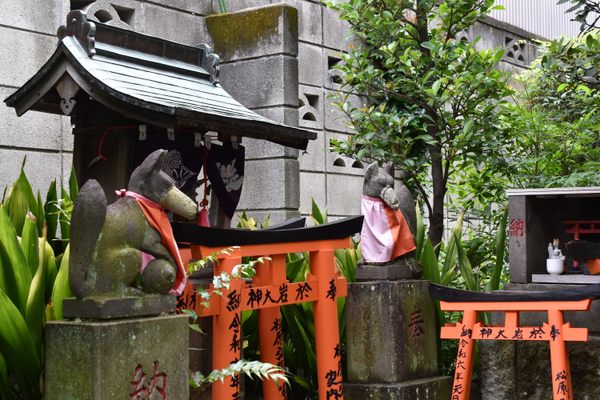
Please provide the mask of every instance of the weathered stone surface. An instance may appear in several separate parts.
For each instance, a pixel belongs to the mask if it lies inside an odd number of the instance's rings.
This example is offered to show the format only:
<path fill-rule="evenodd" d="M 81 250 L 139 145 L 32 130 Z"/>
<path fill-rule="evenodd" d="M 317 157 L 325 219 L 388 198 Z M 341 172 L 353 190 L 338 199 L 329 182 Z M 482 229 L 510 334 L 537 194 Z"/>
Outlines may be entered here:
<path fill-rule="evenodd" d="M 320 45 L 322 42 L 323 31 L 322 30 L 322 20 L 321 11 L 324 6 L 319 2 L 313 2 L 305 0 L 284 0 L 284 2 L 298 9 L 299 29 L 299 40 Z"/>
<path fill-rule="evenodd" d="M 288 106 L 297 107 L 298 103 L 297 58 L 281 55 L 267 57 L 244 61 L 235 62 L 221 65 L 220 72 L 220 79 L 223 86 L 234 98 L 247 107 L 252 108 L 258 108 L 272 106 Z"/>
<path fill-rule="evenodd" d="M 268 5 L 272 2 L 269 0 L 238 0 L 227 2 L 227 8 L 228 12 L 234 12 L 243 11 L 249 8 L 259 7 Z M 213 14 L 221 13 L 218 0 L 212 0 L 212 4 Z M 210 0 L 206 0 L 206 2 L 210 2 Z"/>
<path fill-rule="evenodd" d="M 113 298 L 101 297 L 90 297 L 82 299 L 70 298 L 65 299 L 63 303 L 63 316 L 67 319 L 77 318 L 88 319 L 106 319 L 127 318 L 147 316 L 152 316 L 174 312 L 176 302 L 176 298 L 171 295 L 149 295 L 140 297 Z"/>
<path fill-rule="evenodd" d="M 64 16 L 69 12 L 68 2 L 62 1 L 51 1 L 25 0 L 13 1 L 15 0 L 0 0 L 0 25 L 7 26 L 11 26 L 23 29 L 46 33 L 52 35 L 54 35 L 58 26 L 64 23 Z"/>
<path fill-rule="evenodd" d="M 3 171 L 0 175 L 0 191 L 9 186 L 17 179 L 20 172 L 20 167 L 25 156 L 28 158 L 25 164 L 25 171 L 29 181 L 35 193 L 39 190 L 44 199 L 49 186 L 52 180 L 56 179 L 58 184 L 62 175 L 61 166 L 61 155 L 58 153 L 52 153 L 31 151 L 27 151 L 12 149 L 0 149 L 0 158 Z"/>
<path fill-rule="evenodd" d="M 209 0 L 196 1 L 184 0 L 153 0 L 153 2 L 163 5 L 167 7 L 179 10 L 197 14 L 207 14 L 213 12 L 217 12 L 218 8 L 213 6 Z M 238 3 L 237 2 L 228 2 L 231 3 Z"/>
<path fill-rule="evenodd" d="M 268 160 L 251 160 L 246 162 L 245 169 L 245 179 L 241 197 L 239 204 L 238 209 L 271 210 L 279 208 L 294 209 L 298 209 L 299 205 L 299 168 L 298 161 L 293 159 L 272 159 Z"/>
<path fill-rule="evenodd" d="M 25 83 L 43 65 L 56 49 L 57 40 L 56 37 L 2 27 L 0 27 L 0 48 L 4 50 L 0 59 L 0 85 L 4 85 L 16 88 Z"/>
<path fill-rule="evenodd" d="M 353 176 L 333 174 L 327 174 L 327 189 L 328 211 L 333 215 L 360 215 L 360 198 L 362 190 L 362 176 Z"/>
<path fill-rule="evenodd" d="M 140 367 L 146 378 L 138 388 L 145 386 L 150 390 L 153 379 L 158 386 L 165 384 L 169 399 L 188 399 L 188 317 L 179 315 L 169 315 L 155 318 L 125 319 L 112 322 L 52 321 L 46 325 L 46 339 L 45 400 L 84 400 L 129 398 L 134 388 L 132 381 L 140 380 L 141 376 L 135 370 Z M 162 372 L 167 377 L 162 379 Z"/>
<path fill-rule="evenodd" d="M 316 172 L 302 172 L 300 174 L 300 186 L 302 189 L 300 192 L 300 213 L 304 215 L 310 215 L 312 212 L 312 201 L 313 199 L 320 208 L 325 208 L 326 203 L 325 188 L 325 177 L 323 174 Z"/>
<path fill-rule="evenodd" d="M 328 89 L 338 90 L 342 90 L 343 86 L 341 83 L 341 74 L 337 68 L 341 65 L 342 61 L 341 56 L 341 52 L 337 50 L 324 49 L 323 60 L 323 71 L 322 71 L 324 82 L 324 87 Z M 349 88 L 343 88 L 346 90 Z"/>
<path fill-rule="evenodd" d="M 422 275 L 422 269 L 421 265 L 417 263 L 414 257 L 408 256 L 397 260 L 394 260 L 390 263 L 385 265 L 363 264 L 358 264 L 356 272 L 356 281 L 396 280 L 420 278 Z"/>
<path fill-rule="evenodd" d="M 0 133 L 0 143 L 4 146 L 11 146 L 31 148 L 59 150 L 63 145 L 62 140 L 64 125 L 62 120 L 67 120 L 67 118 L 52 114 L 31 111 L 20 117 L 17 116 L 15 110 L 2 103 L 0 105 L 0 120 L 3 124 Z M 0 88 L 0 98 L 4 99 L 13 93 L 16 90 L 7 88 Z"/>
<path fill-rule="evenodd" d="M 337 12 L 327 7 L 323 8 L 323 43 L 325 47 L 336 50 L 348 50 L 348 47 L 352 40 L 349 33 L 350 26 L 348 22 L 340 19 Z"/>
<path fill-rule="evenodd" d="M 394 383 L 434 376 L 437 371 L 437 350 L 434 306 L 428 293 L 428 282 L 419 280 L 355 282 L 348 285 L 346 334 L 347 338 L 348 381 L 354 383 Z"/>
<path fill-rule="evenodd" d="M 279 209 L 273 208 L 267 211 L 263 210 L 250 209 L 246 209 L 247 214 L 253 217 L 257 222 L 261 223 L 265 221 L 268 215 L 271 225 L 283 222 L 288 219 L 296 217 L 300 215 L 297 210 L 289 209 Z M 238 213 L 237 213 L 232 220 L 231 226 L 236 227 L 239 221 L 237 217 Z"/>
<path fill-rule="evenodd" d="M 310 140 L 306 150 L 301 152 L 299 159 L 301 171 L 324 171 L 325 167 L 325 161 L 328 144 L 325 141 L 325 135 L 323 131 L 317 131 L 317 139 L 311 141 Z"/>
<path fill-rule="evenodd" d="M 506 344 L 499 341 L 490 341 L 486 346 L 481 346 L 482 394 L 482 400 L 545 400 L 551 398 L 552 394 L 551 372 L 548 344 L 544 342 L 521 342 Z M 573 391 L 575 400 L 600 399 L 600 386 L 598 382 L 600 375 L 600 337 L 590 336 L 588 342 L 572 342 L 568 344 L 571 369 Z"/>
<path fill-rule="evenodd" d="M 323 86 L 324 80 L 323 70 L 315 67 L 323 64 L 323 51 L 321 47 L 306 43 L 300 42 L 298 48 L 298 53 L 299 83 L 309 85 L 320 87 Z"/>
<path fill-rule="evenodd" d="M 405 382 L 389 384 L 368 384 L 344 383 L 344 394 L 346 399 L 351 400 L 448 400 L 450 397 L 452 381 L 451 377 L 435 377 Z"/>
<path fill-rule="evenodd" d="M 298 54 L 298 10 L 288 5 L 277 4 L 231 13 L 210 15 L 205 18 L 207 31 L 211 38 L 214 45 L 214 50 L 221 56 L 223 61 L 229 61 L 278 54 L 284 54 L 294 57 Z"/>
<path fill-rule="evenodd" d="M 515 357 L 515 342 L 507 341 L 478 341 L 480 360 L 481 365 L 480 372 L 480 377 L 482 384 L 482 399 L 493 400 L 513 399 L 515 390 L 514 371 L 512 367 Z"/>
<path fill-rule="evenodd" d="M 204 26 L 205 21 L 201 16 L 192 14 L 184 13 L 166 8 L 146 3 L 144 5 L 143 18 L 144 33 L 150 35 L 185 44 L 192 46 L 196 46 L 207 41 Z"/>

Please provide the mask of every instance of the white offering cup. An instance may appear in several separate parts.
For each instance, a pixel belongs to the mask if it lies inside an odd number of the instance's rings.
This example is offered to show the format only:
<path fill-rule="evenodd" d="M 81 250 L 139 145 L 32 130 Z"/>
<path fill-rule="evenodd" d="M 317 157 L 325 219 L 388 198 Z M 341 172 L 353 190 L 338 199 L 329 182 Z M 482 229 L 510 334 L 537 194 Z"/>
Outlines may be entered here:
<path fill-rule="evenodd" d="M 548 273 L 552 275 L 560 275 L 563 271 L 563 267 L 564 261 L 561 257 L 556 259 L 547 259 L 546 262 L 546 268 Z"/>

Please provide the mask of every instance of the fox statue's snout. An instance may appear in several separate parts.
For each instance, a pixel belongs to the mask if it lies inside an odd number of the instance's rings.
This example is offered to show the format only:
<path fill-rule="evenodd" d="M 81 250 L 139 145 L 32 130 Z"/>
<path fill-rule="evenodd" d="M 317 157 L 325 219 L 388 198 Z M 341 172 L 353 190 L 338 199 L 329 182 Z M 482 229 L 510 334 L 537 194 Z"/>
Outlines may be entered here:
<path fill-rule="evenodd" d="M 149 155 L 132 173 L 127 189 L 119 192 L 121 198 L 107 206 L 105 194 L 99 183 L 94 180 L 87 181 L 81 190 L 73 210 L 71 224 L 71 251 L 69 277 L 72 292 L 79 298 L 98 295 L 137 296 L 147 293 L 181 293 L 186 281 L 186 273 L 173 237 L 169 221 L 163 210 L 164 208 L 192 221 L 197 215 L 197 204 L 177 188 L 173 179 L 161 169 L 167 150 L 157 150 Z"/>

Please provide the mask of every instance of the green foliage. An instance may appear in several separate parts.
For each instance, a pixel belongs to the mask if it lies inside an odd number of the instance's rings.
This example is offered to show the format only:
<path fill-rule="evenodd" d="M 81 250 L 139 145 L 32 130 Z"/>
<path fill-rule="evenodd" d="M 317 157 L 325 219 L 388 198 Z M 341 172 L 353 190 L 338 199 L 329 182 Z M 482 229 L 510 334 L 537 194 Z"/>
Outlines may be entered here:
<path fill-rule="evenodd" d="M 252 379 L 255 376 L 262 380 L 269 379 L 275 381 L 277 385 L 284 384 L 289 384 L 288 378 L 286 377 L 285 372 L 279 367 L 272 364 L 253 361 L 240 360 L 221 370 L 213 370 L 206 377 L 197 371 L 193 373 L 190 379 L 190 384 L 193 390 L 201 390 L 205 389 L 213 383 L 218 381 L 222 381 L 228 377 L 233 377 L 239 374 L 244 374 Z"/>
<path fill-rule="evenodd" d="M 570 41 L 563 38 L 545 44 L 542 49 L 542 56 L 533 64 L 532 69 L 518 77 L 520 88 L 515 97 L 515 103 L 507 105 L 505 125 L 514 131 L 515 140 L 511 147 L 511 156 L 514 169 L 512 176 L 512 187 L 542 187 L 589 186 L 600 185 L 600 176 L 597 172 L 600 165 L 600 81 L 598 75 L 598 66 L 600 62 L 600 30 L 595 30 Z"/>
<path fill-rule="evenodd" d="M 67 281 L 68 247 L 66 256 L 60 254 L 61 268 L 57 270 L 55 253 L 48 241 L 48 224 L 55 224 L 51 227 L 52 239 L 55 239 L 58 218 L 55 212 L 56 196 L 56 184 L 52 182 L 45 202 L 41 200 L 41 195 L 34 196 L 24 171 L 23 164 L 20 175 L 9 190 L 4 202 L 0 204 L 0 398 L 9 400 L 14 399 L 41 399 L 43 395 L 44 335 L 44 327 L 47 320 L 60 319 L 61 315 L 60 307 L 64 298 L 70 294 Z M 56 248 L 62 248 L 62 243 L 68 242 L 68 236 L 63 232 Z M 76 196 L 76 183 L 73 177 L 71 193 Z M 67 223 L 71 213 L 66 213 L 63 217 Z M 65 198 L 71 200 L 71 195 L 67 194 Z"/>
<path fill-rule="evenodd" d="M 467 235 L 464 230 L 463 223 L 463 214 L 460 215 L 449 235 L 447 243 L 440 243 L 440 252 L 437 256 L 430 240 L 418 235 L 416 240 L 417 250 L 417 259 L 422 265 L 424 279 L 439 284 L 474 291 L 491 291 L 500 289 L 507 267 L 506 252 L 507 244 L 506 237 L 508 210 L 504 209 L 495 233 L 493 245 L 493 250 L 483 245 L 483 241 L 472 238 L 464 239 Z M 456 341 L 438 341 L 440 369 L 444 374 L 451 374 L 457 349 Z M 439 306 L 439 302 L 435 301 L 438 329 L 447 322 L 455 322 L 459 314 L 443 312 Z M 417 206 L 417 232 L 425 230 L 420 210 Z M 483 252 L 488 257 L 480 257 L 480 253 L 474 250 L 480 247 L 484 247 Z"/>
<path fill-rule="evenodd" d="M 349 101 L 349 95 L 340 93 L 337 104 L 348 117 L 356 133 L 344 141 L 332 141 L 333 149 L 340 153 L 364 160 L 389 160 L 406 173 L 406 183 L 427 207 L 430 220 L 429 235 L 434 245 L 440 242 L 443 230 L 444 201 L 449 186 L 453 186 L 460 177 L 457 171 L 468 169 L 480 172 L 471 174 L 464 184 L 473 188 L 471 193 L 485 193 L 487 171 L 495 171 L 498 167 L 496 162 L 509 139 L 507 132 L 499 126 L 497 108 L 511 92 L 507 84 L 506 75 L 495 68 L 502 56 L 502 51 L 476 50 L 477 38 L 471 42 L 460 39 L 460 34 L 493 8 L 493 0 L 468 1 L 464 0 L 431 1 L 393 0 L 350 0 L 346 2 L 327 2 L 328 6 L 340 12 L 341 17 L 350 23 L 352 32 L 361 40 L 361 46 L 350 49 L 339 68 L 345 88 L 366 96 L 366 105 L 356 106 Z"/>
<path fill-rule="evenodd" d="M 575 16 L 572 20 L 580 23 L 581 27 L 581 32 L 585 32 L 597 27 L 600 22 L 600 3 L 596 0 L 559 0 L 557 4 L 561 4 L 569 2 L 573 5 L 565 11 L 568 13 L 574 12 Z"/>

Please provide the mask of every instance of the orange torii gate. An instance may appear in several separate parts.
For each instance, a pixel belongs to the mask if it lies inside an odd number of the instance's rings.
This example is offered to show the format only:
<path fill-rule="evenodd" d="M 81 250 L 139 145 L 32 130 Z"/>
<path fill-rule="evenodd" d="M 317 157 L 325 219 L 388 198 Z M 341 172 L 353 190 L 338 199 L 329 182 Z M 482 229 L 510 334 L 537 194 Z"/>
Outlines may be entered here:
<path fill-rule="evenodd" d="M 313 301 L 319 400 L 343 399 L 341 360 L 337 306 L 337 298 L 347 296 L 347 280 L 336 272 L 334 249 L 351 247 L 350 236 L 359 231 L 362 225 L 362 216 L 309 228 L 251 231 L 200 227 L 194 225 L 174 224 L 174 231 L 178 241 L 191 243 L 191 259 L 201 259 L 218 252 L 219 263 L 215 265 L 214 276 L 224 273 L 231 274 L 235 266 L 241 264 L 243 257 L 270 257 L 270 261 L 256 267 L 257 274 L 249 285 L 240 279 L 233 279 L 228 290 L 222 288 L 222 296 L 211 295 L 209 307 L 204 307 L 189 283 L 181 300 L 182 305 L 195 311 L 199 317 L 213 316 L 213 340 L 212 369 L 223 369 L 241 359 L 241 311 L 258 310 L 259 341 L 261 361 L 284 367 L 281 317 L 279 306 Z M 286 254 L 296 252 L 310 252 L 310 273 L 306 281 L 291 283 L 286 280 Z M 215 383 L 212 388 L 212 400 L 238 399 L 239 395 L 239 377 Z M 272 380 L 264 380 L 263 385 L 264 400 L 282 400 L 287 398 L 285 385 L 277 386 Z M 225 254 L 220 251 L 232 246 L 238 246 Z"/>
<path fill-rule="evenodd" d="M 600 284 L 584 286 L 580 288 L 549 292 L 509 293 L 481 293 L 458 290 L 430 283 L 430 293 L 433 298 L 440 299 L 440 308 L 445 311 L 463 311 L 462 322 L 455 324 L 449 323 L 442 327 L 440 335 L 442 339 L 459 339 L 459 344 L 451 400 L 470 400 L 470 388 L 473 365 L 473 352 L 474 340 L 548 341 L 550 348 L 553 400 L 573 400 L 570 367 L 566 341 L 588 341 L 588 328 L 575 328 L 564 321 L 564 311 L 584 311 L 589 310 L 592 300 L 600 297 Z M 520 312 L 543 311 L 547 312 L 548 321 L 540 326 L 521 326 L 519 322 Z M 504 326 L 489 326 L 477 321 L 479 312 L 504 312 Z"/>

